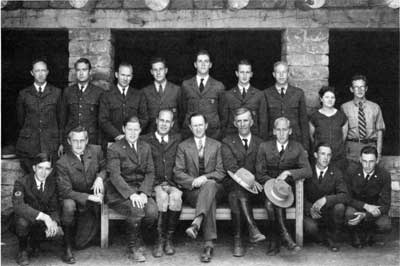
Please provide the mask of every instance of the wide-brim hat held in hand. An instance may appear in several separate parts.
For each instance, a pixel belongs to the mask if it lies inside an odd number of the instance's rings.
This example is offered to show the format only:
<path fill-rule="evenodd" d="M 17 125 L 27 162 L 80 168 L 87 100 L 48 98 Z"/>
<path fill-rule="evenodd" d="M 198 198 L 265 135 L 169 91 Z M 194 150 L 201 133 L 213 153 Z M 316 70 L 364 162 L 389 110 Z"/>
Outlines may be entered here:
<path fill-rule="evenodd" d="M 277 206 L 282 208 L 286 208 L 291 206 L 293 204 L 294 200 L 294 195 L 291 186 L 287 184 L 284 180 L 274 179 L 270 179 L 265 183 L 264 187 L 264 191 L 268 199 Z"/>
<path fill-rule="evenodd" d="M 244 168 L 240 168 L 234 173 L 228 170 L 228 174 L 232 177 L 232 179 L 236 182 L 242 187 L 246 189 L 248 191 L 254 194 L 258 194 L 259 191 L 257 190 L 256 185 L 255 177 L 251 172 Z"/>

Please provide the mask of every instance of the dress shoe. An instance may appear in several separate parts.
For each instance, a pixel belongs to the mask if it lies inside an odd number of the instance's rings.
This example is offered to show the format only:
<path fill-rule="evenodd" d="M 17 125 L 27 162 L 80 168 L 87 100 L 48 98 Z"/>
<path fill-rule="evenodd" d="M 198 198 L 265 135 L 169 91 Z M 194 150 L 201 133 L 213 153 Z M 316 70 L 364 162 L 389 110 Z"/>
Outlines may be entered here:
<path fill-rule="evenodd" d="M 326 243 L 329 248 L 332 252 L 337 252 L 339 251 L 339 247 L 337 243 L 333 240 L 331 238 L 327 238 L 326 241 Z"/>
<path fill-rule="evenodd" d="M 363 247 L 361 241 L 361 240 L 358 233 L 354 232 L 353 232 L 352 236 L 352 240 L 351 244 L 354 248 L 361 249 Z"/>
<path fill-rule="evenodd" d="M 205 247 L 202 254 L 201 255 L 200 261 L 204 263 L 206 263 L 210 262 L 213 254 L 213 248 L 211 247 Z"/>
<path fill-rule="evenodd" d="M 76 262 L 76 261 L 71 251 L 72 250 L 66 249 L 62 257 L 62 261 L 68 264 L 75 264 Z"/>
<path fill-rule="evenodd" d="M 233 256 L 237 257 L 241 257 L 244 256 L 244 249 L 242 245 L 242 241 L 240 237 L 234 237 L 234 241 Z"/>
<path fill-rule="evenodd" d="M 174 255 L 175 253 L 175 249 L 172 241 L 172 237 L 174 232 L 172 231 L 168 231 L 166 235 L 166 238 L 164 247 L 164 251 L 166 255 Z"/>
<path fill-rule="evenodd" d="M 250 236 L 249 241 L 251 243 L 256 243 L 266 240 L 266 239 L 265 235 L 264 235 L 259 232 L 258 233 L 254 233 L 256 234 Z"/>
<path fill-rule="evenodd" d="M 145 262 L 146 260 L 145 255 L 144 257 L 143 250 L 140 248 L 131 248 L 130 251 L 131 252 L 129 256 L 129 258 L 135 262 Z"/>
<path fill-rule="evenodd" d="M 23 266 L 29 265 L 29 261 L 28 254 L 26 250 L 23 250 L 19 252 L 17 256 L 16 261 L 18 265 Z"/>
<path fill-rule="evenodd" d="M 280 244 L 278 239 L 273 239 L 269 241 L 267 246 L 267 250 L 266 254 L 269 256 L 273 256 L 277 255 L 280 251 Z"/>
<path fill-rule="evenodd" d="M 287 243 L 287 247 L 289 251 L 292 251 L 297 252 L 301 250 L 301 249 L 292 239 L 288 232 L 284 232 L 282 235 L 283 240 Z"/>
<path fill-rule="evenodd" d="M 199 229 L 197 225 L 198 224 L 192 224 L 191 226 L 187 228 L 185 232 L 190 238 L 195 239 L 197 238 L 198 233 Z"/>
<path fill-rule="evenodd" d="M 365 240 L 365 244 L 369 246 L 376 246 L 383 247 L 385 244 L 386 243 L 382 240 L 376 238 L 376 235 L 372 234 L 373 233 L 368 233 Z"/>

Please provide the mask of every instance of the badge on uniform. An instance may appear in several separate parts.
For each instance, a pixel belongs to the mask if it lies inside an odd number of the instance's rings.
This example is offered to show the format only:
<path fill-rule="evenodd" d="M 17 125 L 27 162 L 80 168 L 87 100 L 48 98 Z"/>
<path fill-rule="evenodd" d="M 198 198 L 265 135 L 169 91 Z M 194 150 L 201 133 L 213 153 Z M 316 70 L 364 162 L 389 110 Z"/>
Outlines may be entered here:
<path fill-rule="evenodd" d="M 172 112 L 175 112 L 173 113 L 177 112 L 177 109 L 176 108 L 172 108 Z"/>
<path fill-rule="evenodd" d="M 21 191 L 17 191 L 13 194 L 17 197 L 18 197 L 22 195 L 22 192 Z"/>
<path fill-rule="evenodd" d="M 215 99 L 210 99 L 211 104 L 214 104 L 215 103 Z"/>

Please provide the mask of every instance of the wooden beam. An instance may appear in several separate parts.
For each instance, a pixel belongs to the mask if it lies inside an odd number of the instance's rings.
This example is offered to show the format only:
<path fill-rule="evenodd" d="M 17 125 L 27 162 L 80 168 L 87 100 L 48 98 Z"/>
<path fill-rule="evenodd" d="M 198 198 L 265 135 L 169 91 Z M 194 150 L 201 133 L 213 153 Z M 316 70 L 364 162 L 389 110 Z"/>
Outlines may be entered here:
<path fill-rule="evenodd" d="M 133 10 L 111 9 L 96 10 L 91 13 L 82 10 L 62 9 L 50 9 L 36 10 L 32 9 L 8 10 L 1 10 L 1 18 L 2 28 L 99 28 L 147 30 L 148 29 L 262 29 L 307 28 L 323 27 L 345 29 L 399 29 L 399 10 L 387 8 L 375 8 L 373 9 L 321 9 L 308 11 L 292 10 L 252 10 L 244 9 L 236 11 L 226 10 L 169 10 L 161 12 L 156 12 L 145 10 Z"/>

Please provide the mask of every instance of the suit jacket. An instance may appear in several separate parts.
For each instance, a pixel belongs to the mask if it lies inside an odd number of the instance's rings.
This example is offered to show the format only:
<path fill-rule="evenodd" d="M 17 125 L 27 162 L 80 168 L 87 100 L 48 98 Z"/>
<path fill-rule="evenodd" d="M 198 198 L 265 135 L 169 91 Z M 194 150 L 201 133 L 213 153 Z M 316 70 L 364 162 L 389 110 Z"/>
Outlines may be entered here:
<path fill-rule="evenodd" d="M 80 98 L 79 84 L 75 84 L 64 89 L 61 104 L 61 127 L 64 133 L 63 140 L 64 144 L 66 144 L 66 136 L 70 130 L 78 126 L 82 126 L 87 129 L 89 136 L 89 144 L 100 144 L 99 127 L 99 106 L 100 98 L 104 90 L 101 88 L 89 83 Z"/>
<path fill-rule="evenodd" d="M 223 95 L 225 88 L 223 84 L 210 76 L 208 79 L 203 92 L 200 92 L 195 76 L 188 80 L 183 81 L 182 86 L 182 112 L 185 114 L 184 129 L 188 131 L 188 125 L 190 121 L 187 120 L 192 113 L 201 113 L 206 116 L 208 123 L 207 136 L 217 139 L 220 137 L 220 119 L 223 108 Z"/>
<path fill-rule="evenodd" d="M 192 190 L 192 183 L 195 178 L 199 177 L 199 159 L 197 147 L 193 137 L 187 139 L 179 144 L 177 152 L 174 170 L 174 181 L 181 187 L 187 190 Z M 204 153 L 205 176 L 209 179 L 213 179 L 219 182 L 221 182 L 225 176 L 225 172 L 222 161 L 221 148 L 221 143 L 211 138 L 207 137 L 205 142 Z"/>
<path fill-rule="evenodd" d="M 25 157 L 33 157 L 41 152 L 53 153 L 57 151 L 62 139 L 63 134 L 60 126 L 61 90 L 47 83 L 42 95 L 40 96 L 33 85 L 22 90 L 19 93 L 17 101 L 17 116 L 20 129 L 19 135 L 16 146 L 16 151 L 18 155 Z"/>
<path fill-rule="evenodd" d="M 302 89 L 295 87 L 289 85 L 283 98 L 281 96 L 278 92 L 275 86 L 269 87 L 264 91 L 267 103 L 267 109 L 269 117 L 269 134 L 272 140 L 273 136 L 274 121 L 278 118 L 283 116 L 289 119 L 291 124 L 292 132 L 291 138 L 303 144 L 304 148 L 308 150 L 309 148 L 309 127 L 304 93 Z"/>
<path fill-rule="evenodd" d="M 349 205 L 360 211 L 364 211 L 363 206 L 366 203 L 380 206 L 381 214 L 387 214 L 390 208 L 391 202 L 391 177 L 389 173 L 384 169 L 380 167 L 376 166 L 374 173 L 367 182 L 364 176 L 361 164 L 355 165 L 357 166 L 351 165 L 348 169 L 346 177 L 346 181 L 351 198 L 349 202 Z"/>
<path fill-rule="evenodd" d="M 92 194 L 91 188 L 96 178 L 100 177 L 104 180 L 106 177 L 105 162 L 102 151 L 100 146 L 96 145 L 88 145 L 85 150 L 83 156 L 84 165 L 72 151 L 68 150 L 56 163 L 56 168 L 58 177 L 57 181 L 59 194 L 62 199 L 72 199 L 79 203 L 80 205 L 85 206 L 89 195 Z"/>
<path fill-rule="evenodd" d="M 276 140 L 270 140 L 262 143 L 259 148 L 257 156 L 256 170 L 256 178 L 259 183 L 263 184 L 271 178 L 276 178 L 282 172 L 286 170 L 290 171 L 294 180 L 312 177 L 312 171 L 308 159 L 308 154 L 301 144 L 293 140 L 289 140 L 287 147 L 282 157 L 280 157 L 276 144 Z"/>
<path fill-rule="evenodd" d="M 154 179 L 154 168 L 150 145 L 142 140 L 137 140 L 137 151 L 135 153 L 125 138 L 115 142 L 108 148 L 107 157 L 107 169 L 109 173 L 109 180 L 107 188 L 107 199 L 110 203 L 114 202 L 127 200 L 133 193 L 143 193 L 151 197 Z"/>
<path fill-rule="evenodd" d="M 322 208 L 330 208 L 339 203 L 347 203 L 348 199 L 348 192 L 346 184 L 344 180 L 342 172 L 337 168 L 330 165 L 324 174 L 324 175 L 320 183 L 315 167 L 313 168 L 313 172 L 312 177 L 305 180 L 304 185 L 304 201 L 305 207 L 304 209 L 305 213 L 309 215 L 310 209 L 315 201 L 323 197 L 327 198 L 326 199 L 326 203 Z"/>
<path fill-rule="evenodd" d="M 240 92 L 240 90 L 237 86 L 224 93 L 223 108 L 221 123 L 222 127 L 224 131 L 224 136 L 231 134 L 235 134 L 237 131 L 233 123 L 234 121 L 234 114 L 235 110 L 241 107 L 246 107 L 251 111 L 254 123 L 251 129 L 252 133 L 266 140 L 268 137 L 268 114 L 266 106 L 266 101 L 263 92 L 251 86 L 249 88 L 244 99 L 243 98 Z"/>
<path fill-rule="evenodd" d="M 112 142 L 118 135 L 122 134 L 122 128 L 124 120 L 134 115 L 138 117 L 142 128 L 146 128 L 148 121 L 148 116 L 146 102 L 144 98 L 143 92 L 131 87 L 130 86 L 124 99 L 117 86 L 113 86 L 110 90 L 106 92 L 101 96 L 100 101 L 99 122 L 101 127 L 105 134 L 105 138 L 106 142 Z"/>
<path fill-rule="evenodd" d="M 60 223 L 59 214 L 59 208 L 57 196 L 56 180 L 55 175 L 51 174 L 46 179 L 43 192 L 39 191 L 35 181 L 34 174 L 29 174 L 22 177 L 20 177 L 15 181 L 12 198 L 13 206 L 15 214 L 18 216 L 33 222 L 35 221 L 40 212 L 42 212 L 50 216 L 54 220 Z"/>
<path fill-rule="evenodd" d="M 149 133 L 153 133 L 156 129 L 156 119 L 160 110 L 163 109 L 170 109 L 173 113 L 175 122 L 173 128 L 173 132 L 178 132 L 180 127 L 181 119 L 182 121 L 181 112 L 181 88 L 178 86 L 168 81 L 167 82 L 164 91 L 161 97 L 153 83 L 147 87 L 143 88 L 144 97 L 146 101 L 147 109 L 148 110 L 149 122 L 147 128 L 144 132 Z"/>
<path fill-rule="evenodd" d="M 152 155 L 155 171 L 155 175 L 154 186 L 158 185 L 164 182 L 166 182 L 171 185 L 176 186 L 175 182 L 173 180 L 173 168 L 175 163 L 175 159 L 178 145 L 181 141 L 181 136 L 178 134 L 168 134 L 169 142 L 165 145 L 161 144 L 156 137 L 154 131 L 141 137 L 145 142 L 149 143 L 151 147 Z"/>

